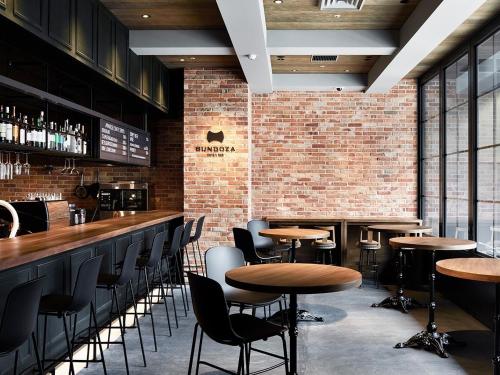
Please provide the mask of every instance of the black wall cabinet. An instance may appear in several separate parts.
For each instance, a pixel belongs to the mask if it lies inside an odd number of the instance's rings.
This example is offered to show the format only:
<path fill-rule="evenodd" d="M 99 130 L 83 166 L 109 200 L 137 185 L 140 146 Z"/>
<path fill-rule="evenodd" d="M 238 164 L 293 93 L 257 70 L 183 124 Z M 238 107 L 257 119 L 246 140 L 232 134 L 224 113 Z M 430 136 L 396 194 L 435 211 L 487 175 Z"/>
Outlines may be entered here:
<path fill-rule="evenodd" d="M 129 48 L 128 29 L 116 19 L 112 13 L 97 0 L 0 0 L 0 15 L 5 17 L 26 29 L 57 48 L 67 53 L 82 63 L 96 70 L 111 80 L 135 94 L 159 109 L 166 110 L 168 101 L 167 70 L 157 58 L 150 56 L 137 56 Z"/>

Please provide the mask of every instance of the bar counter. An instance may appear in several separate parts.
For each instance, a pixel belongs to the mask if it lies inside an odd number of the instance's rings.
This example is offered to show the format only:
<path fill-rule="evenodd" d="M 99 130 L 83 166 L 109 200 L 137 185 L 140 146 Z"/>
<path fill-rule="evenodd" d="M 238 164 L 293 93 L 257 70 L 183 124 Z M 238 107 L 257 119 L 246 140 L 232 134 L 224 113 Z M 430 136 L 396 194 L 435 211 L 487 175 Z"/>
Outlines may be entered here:
<path fill-rule="evenodd" d="M 0 239 L 0 271 L 19 266 L 68 251 L 73 249 L 90 245 L 97 242 L 104 241 L 125 234 L 170 221 L 183 216 L 182 212 L 157 210 L 139 213 L 123 217 L 113 218 L 90 223 L 53 229 L 48 231 L 30 234 L 9 239 Z"/>

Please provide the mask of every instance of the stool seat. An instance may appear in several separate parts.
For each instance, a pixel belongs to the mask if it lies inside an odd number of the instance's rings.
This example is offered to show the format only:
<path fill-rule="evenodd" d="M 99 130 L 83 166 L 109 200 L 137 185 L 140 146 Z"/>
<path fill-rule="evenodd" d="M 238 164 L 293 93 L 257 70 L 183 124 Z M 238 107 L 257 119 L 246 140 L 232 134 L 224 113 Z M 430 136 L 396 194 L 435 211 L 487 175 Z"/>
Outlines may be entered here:
<path fill-rule="evenodd" d="M 365 249 L 379 249 L 380 247 L 380 243 L 376 241 L 372 240 L 373 241 L 364 240 L 362 241 L 360 241 L 360 246 Z"/>
<path fill-rule="evenodd" d="M 73 298 L 71 295 L 55 294 L 50 294 L 42 297 L 40 301 L 39 312 L 43 314 L 56 314 L 71 313 L 70 309 L 73 302 Z"/>
<path fill-rule="evenodd" d="M 315 228 L 326 231 L 333 231 L 337 228 L 336 227 L 332 225 L 333 226 L 316 226 Z"/>
<path fill-rule="evenodd" d="M 316 247 L 323 247 L 334 248 L 336 247 L 336 243 L 334 241 L 330 240 L 318 240 L 313 243 L 313 245 Z"/>

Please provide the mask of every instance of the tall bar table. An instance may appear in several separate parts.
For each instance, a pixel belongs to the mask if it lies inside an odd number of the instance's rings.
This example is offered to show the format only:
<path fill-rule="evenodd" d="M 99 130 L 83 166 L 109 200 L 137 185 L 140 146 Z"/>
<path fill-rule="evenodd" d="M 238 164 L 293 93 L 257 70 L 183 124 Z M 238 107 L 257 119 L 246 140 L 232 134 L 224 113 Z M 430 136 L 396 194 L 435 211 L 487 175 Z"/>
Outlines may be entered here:
<path fill-rule="evenodd" d="M 290 375 L 297 375 L 297 338 L 298 334 L 297 321 L 297 294 L 311 294 L 337 292 L 361 285 L 361 274 L 353 269 L 328 265 L 297 263 L 273 263 L 248 266 L 242 267 L 228 271 L 225 276 L 226 282 L 233 287 L 258 292 L 290 294 L 289 334 L 290 338 Z"/>
<path fill-rule="evenodd" d="M 419 332 L 405 342 L 396 344 L 395 348 L 416 347 L 421 347 L 435 352 L 443 358 L 449 357 L 444 346 L 449 344 L 450 336 L 445 333 L 439 333 L 437 330 L 437 325 L 435 321 L 435 312 L 436 308 L 435 293 L 435 276 L 436 268 L 435 255 L 436 251 L 447 251 L 470 250 L 475 249 L 477 245 L 474 241 L 449 238 L 439 237 L 397 237 L 389 240 L 390 245 L 395 249 L 406 248 L 411 248 L 420 251 L 429 251 L 431 254 L 431 269 L 429 277 L 430 282 L 429 291 L 428 320 L 426 330 Z"/>
<path fill-rule="evenodd" d="M 386 298 L 379 303 L 372 304 L 372 307 L 379 307 L 399 309 L 401 312 L 407 313 L 409 309 L 418 306 L 422 306 L 419 302 L 412 298 L 404 295 L 404 278 L 403 255 L 404 248 L 398 248 L 398 288 L 396 293 L 397 294 Z M 384 232 L 393 235 L 402 235 L 407 236 L 411 235 L 420 236 L 424 234 L 432 232 L 432 227 L 410 224 L 386 224 L 382 225 L 372 225 L 367 228 L 374 231 Z"/>
<path fill-rule="evenodd" d="M 495 284 L 496 296 L 494 322 L 495 339 L 494 344 L 494 355 L 493 357 L 494 375 L 500 375 L 500 260 L 493 258 L 457 258 L 438 261 L 436 265 L 437 271 L 442 274 L 453 277 L 468 280 L 493 283 Z"/>

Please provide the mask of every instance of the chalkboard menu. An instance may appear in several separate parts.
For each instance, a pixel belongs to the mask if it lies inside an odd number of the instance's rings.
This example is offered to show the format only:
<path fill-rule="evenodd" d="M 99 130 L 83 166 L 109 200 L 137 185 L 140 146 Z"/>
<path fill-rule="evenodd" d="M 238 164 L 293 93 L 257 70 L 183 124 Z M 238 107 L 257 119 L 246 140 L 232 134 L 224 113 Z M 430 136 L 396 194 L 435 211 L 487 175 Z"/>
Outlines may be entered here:
<path fill-rule="evenodd" d="M 114 123 L 102 119 L 100 120 L 99 159 L 124 163 L 150 166 L 150 153 L 151 145 L 149 133 L 143 131 L 138 129 L 121 124 Z"/>

